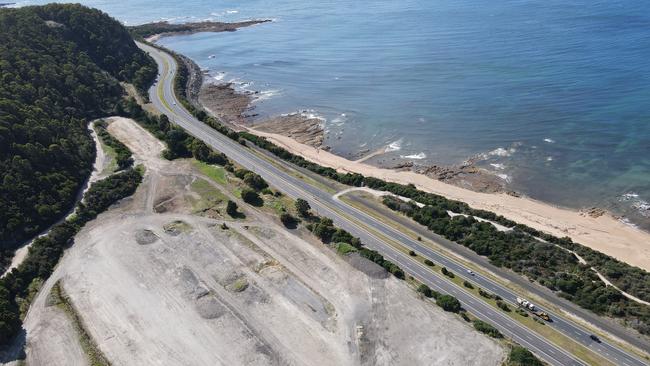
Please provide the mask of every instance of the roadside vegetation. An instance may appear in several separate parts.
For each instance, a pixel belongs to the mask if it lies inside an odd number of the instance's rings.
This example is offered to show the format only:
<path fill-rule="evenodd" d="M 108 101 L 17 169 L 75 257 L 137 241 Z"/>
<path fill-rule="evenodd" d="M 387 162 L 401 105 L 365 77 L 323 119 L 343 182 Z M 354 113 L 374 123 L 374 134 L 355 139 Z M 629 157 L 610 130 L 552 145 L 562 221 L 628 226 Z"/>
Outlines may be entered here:
<path fill-rule="evenodd" d="M 59 280 L 52 288 L 50 295 L 55 305 L 65 312 L 70 319 L 79 339 L 82 348 L 88 359 L 91 366 L 110 366 L 111 364 L 101 351 L 96 343 L 86 329 L 83 322 L 70 299 L 65 292 Z"/>
<path fill-rule="evenodd" d="M 123 93 L 119 81 L 130 82 L 143 91 L 155 78 L 156 66 L 152 59 L 136 47 L 126 29 L 118 22 L 100 11 L 77 5 L 52 4 L 44 6 L 0 9 L 0 65 L 3 74 L 0 84 L 0 223 L 0 268 L 6 268 L 16 246 L 28 240 L 58 220 L 73 207 L 78 193 L 91 172 L 95 154 L 92 139 L 86 126 L 89 120 L 112 114 Z"/>
<path fill-rule="evenodd" d="M 394 197 L 386 196 L 383 201 L 387 207 L 404 214 L 438 234 L 467 247 L 478 254 L 488 257 L 493 264 L 513 270 L 557 292 L 560 296 L 568 299 L 581 306 L 599 314 L 623 319 L 636 329 L 645 334 L 650 333 L 650 307 L 630 300 L 614 288 L 606 286 L 588 266 L 581 264 L 573 254 L 551 243 L 543 242 L 527 233 L 517 229 L 505 232 L 497 230 L 492 224 L 461 215 L 450 217 L 445 206 L 441 206 L 434 202 L 421 208 L 413 202 L 408 203 Z"/>

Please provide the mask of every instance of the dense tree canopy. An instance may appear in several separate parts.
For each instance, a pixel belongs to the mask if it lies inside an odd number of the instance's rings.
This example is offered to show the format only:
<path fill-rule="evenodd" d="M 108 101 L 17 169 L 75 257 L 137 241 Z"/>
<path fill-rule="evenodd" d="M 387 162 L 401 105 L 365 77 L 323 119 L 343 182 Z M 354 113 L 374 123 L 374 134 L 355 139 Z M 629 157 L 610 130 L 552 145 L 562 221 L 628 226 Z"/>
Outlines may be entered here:
<path fill-rule="evenodd" d="M 154 62 L 135 45 L 129 34 L 121 24 L 100 11 L 77 5 L 52 4 L 47 6 L 0 9 L 0 118 L 0 250 L 6 250 L 19 242 L 29 238 L 57 220 L 72 207 L 79 190 L 90 172 L 95 152 L 87 126 L 88 120 L 111 113 L 123 94 L 119 81 L 129 81 L 142 91 L 151 83 L 157 72 Z"/>

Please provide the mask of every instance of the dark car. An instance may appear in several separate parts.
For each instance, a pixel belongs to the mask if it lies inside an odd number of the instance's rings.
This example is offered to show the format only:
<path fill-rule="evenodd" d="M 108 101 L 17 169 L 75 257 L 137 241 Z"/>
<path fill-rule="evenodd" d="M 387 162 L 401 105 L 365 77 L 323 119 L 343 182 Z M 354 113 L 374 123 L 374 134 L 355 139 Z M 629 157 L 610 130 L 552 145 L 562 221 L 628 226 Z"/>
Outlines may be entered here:
<path fill-rule="evenodd" d="M 594 341 L 598 343 L 601 343 L 601 341 L 597 336 L 592 334 L 591 336 L 590 334 L 590 338 Z"/>

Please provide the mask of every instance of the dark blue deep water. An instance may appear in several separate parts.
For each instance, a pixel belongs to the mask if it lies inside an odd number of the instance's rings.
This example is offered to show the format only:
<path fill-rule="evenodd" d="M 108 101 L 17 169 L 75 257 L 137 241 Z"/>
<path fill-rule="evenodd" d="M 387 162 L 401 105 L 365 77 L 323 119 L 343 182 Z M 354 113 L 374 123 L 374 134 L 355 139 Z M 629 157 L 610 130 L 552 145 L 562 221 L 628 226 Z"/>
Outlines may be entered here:
<path fill-rule="evenodd" d="M 207 19 L 227 21 L 269 17 L 276 21 L 227 34 L 197 34 L 163 39 L 162 44 L 191 57 L 222 81 L 236 81 L 241 88 L 262 92 L 255 111 L 264 116 L 303 110 L 324 117 L 329 143 L 337 154 L 352 156 L 363 149 L 376 149 L 389 144 L 396 149 L 388 157 L 414 159 L 421 163 L 457 163 L 476 155 L 486 158 L 480 164 L 507 179 L 512 188 L 535 198 L 570 207 L 600 206 L 624 215 L 647 229 L 650 223 L 650 14 L 647 1 L 516 0 L 452 0 L 362 1 L 336 0 L 312 2 L 292 0 L 208 1 L 177 1 L 163 0 L 105 1 L 89 0 L 80 2 L 102 9 L 127 24 L 166 19 L 177 22 Z M 26 1 L 19 4 L 33 4 L 41 1 Z"/>

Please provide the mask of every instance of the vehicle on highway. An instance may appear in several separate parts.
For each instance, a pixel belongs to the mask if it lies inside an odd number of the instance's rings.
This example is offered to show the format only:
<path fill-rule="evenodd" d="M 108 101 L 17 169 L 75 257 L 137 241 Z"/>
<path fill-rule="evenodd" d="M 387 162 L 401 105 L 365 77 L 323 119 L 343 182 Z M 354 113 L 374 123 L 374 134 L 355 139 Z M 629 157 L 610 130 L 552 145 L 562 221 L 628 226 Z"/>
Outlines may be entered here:
<path fill-rule="evenodd" d="M 591 333 L 590 337 L 592 340 L 598 343 L 601 343 L 601 341 L 596 335 L 592 334 Z"/>
<path fill-rule="evenodd" d="M 468 269 L 467 272 L 469 274 L 473 276 L 474 276 L 475 273 L 471 270 Z"/>
<path fill-rule="evenodd" d="M 542 319 L 550 322 L 551 320 L 550 316 L 546 312 L 539 310 L 537 310 L 534 304 L 522 298 L 517 297 L 516 300 L 518 305 L 529 311 L 533 314 Z"/>

